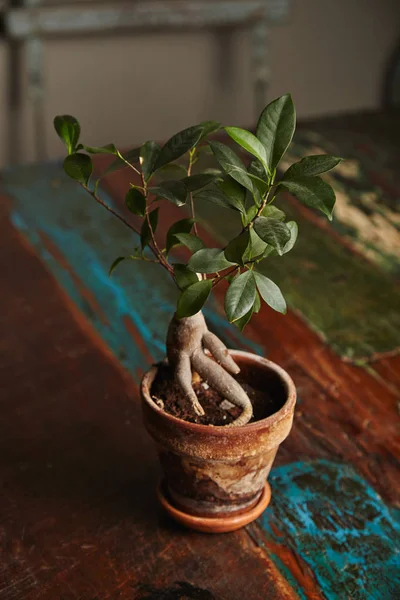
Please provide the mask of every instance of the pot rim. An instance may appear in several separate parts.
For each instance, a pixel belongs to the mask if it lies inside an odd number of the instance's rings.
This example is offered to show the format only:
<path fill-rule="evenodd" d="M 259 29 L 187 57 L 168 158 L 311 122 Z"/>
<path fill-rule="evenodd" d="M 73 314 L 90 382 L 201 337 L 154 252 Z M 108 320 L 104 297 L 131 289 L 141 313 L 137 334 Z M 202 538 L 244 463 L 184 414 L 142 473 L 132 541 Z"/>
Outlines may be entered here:
<path fill-rule="evenodd" d="M 174 425 L 192 432 L 207 434 L 217 436 L 237 437 L 247 433 L 258 431 L 273 426 L 293 410 L 296 400 L 296 389 L 293 380 L 285 370 L 274 362 L 253 353 L 245 351 L 233 349 L 228 349 L 229 353 L 234 357 L 249 359 L 263 367 L 273 371 L 279 376 L 285 388 L 287 395 L 287 399 L 281 408 L 271 415 L 263 419 L 237 427 L 228 427 L 225 425 L 215 426 L 193 423 L 177 417 L 170 414 L 161 409 L 152 399 L 150 393 L 151 386 L 154 380 L 158 365 L 153 365 L 143 376 L 140 387 L 142 398 L 150 408 L 162 418 Z"/>

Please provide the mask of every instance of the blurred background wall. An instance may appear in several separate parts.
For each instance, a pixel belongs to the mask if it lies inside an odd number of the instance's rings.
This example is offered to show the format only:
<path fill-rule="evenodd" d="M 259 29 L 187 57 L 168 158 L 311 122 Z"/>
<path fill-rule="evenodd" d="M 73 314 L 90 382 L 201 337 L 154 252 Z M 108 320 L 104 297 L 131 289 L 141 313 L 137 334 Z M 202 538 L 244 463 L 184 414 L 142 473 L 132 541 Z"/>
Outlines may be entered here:
<path fill-rule="evenodd" d="M 225 32 L 218 36 L 210 32 L 166 33 L 150 33 L 101 37 L 48 40 L 45 44 L 46 100 L 47 126 L 43 134 L 46 138 L 50 156 L 55 158 L 64 152 L 52 129 L 52 117 L 58 113 L 71 113 L 81 121 L 84 141 L 93 145 L 113 141 L 121 146 L 135 144 L 150 138 L 162 139 L 177 130 L 207 118 L 217 118 L 228 124 L 251 124 L 254 120 L 251 75 L 249 69 L 249 35 L 244 31 L 237 31 L 231 36 Z M 300 118 L 361 109 L 375 109 L 380 105 L 386 65 L 399 37 L 400 0 L 293 0 L 286 24 L 271 27 L 269 44 L 271 76 L 270 99 L 288 91 L 293 94 Z M 5 44 L 0 43 L 0 166 L 6 162 L 7 78 L 7 50 Z M 26 106 L 22 116 L 21 157 L 29 161 L 33 157 L 32 119 Z M 221 47 L 230 48 L 223 61 L 217 60 Z"/>

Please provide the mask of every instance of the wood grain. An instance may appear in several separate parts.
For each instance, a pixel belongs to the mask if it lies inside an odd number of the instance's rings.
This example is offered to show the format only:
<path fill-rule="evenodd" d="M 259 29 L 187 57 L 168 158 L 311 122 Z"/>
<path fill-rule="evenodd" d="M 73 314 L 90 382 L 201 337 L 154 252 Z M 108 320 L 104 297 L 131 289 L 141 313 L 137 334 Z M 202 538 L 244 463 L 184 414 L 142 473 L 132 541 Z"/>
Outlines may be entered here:
<path fill-rule="evenodd" d="M 171 283 L 161 270 L 146 264 L 122 269 L 110 280 L 106 274 L 111 260 L 138 242 L 66 179 L 55 165 L 27 168 L 12 181 L 11 224 L 4 214 L 1 223 L 3 301 L 6 308 L 0 317 L 3 334 L 0 344 L 2 393 L 0 421 L 1 538 L 0 600 L 71 598 L 85 599 L 159 597 L 182 598 L 177 581 L 185 581 L 187 597 L 208 598 L 292 599 L 353 597 L 368 600 L 381 590 L 392 599 L 400 588 L 393 571 L 398 531 L 390 510 L 399 504 L 398 368 L 396 356 L 376 361 L 371 366 L 361 367 L 342 361 L 294 311 L 283 317 L 265 306 L 243 336 L 225 322 L 221 308 L 223 286 L 217 286 L 217 298 L 205 312 L 210 326 L 231 346 L 253 350 L 281 363 L 294 378 L 300 396 L 293 431 L 280 450 L 271 480 L 277 491 L 264 518 L 242 532 L 210 538 L 175 527 L 157 508 L 153 492 L 159 469 L 149 440 L 141 426 L 136 385 L 148 362 L 162 357 L 165 331 L 177 296 Z M 120 206 L 129 181 L 123 172 L 105 182 L 111 201 Z M 180 212 L 172 206 L 163 212 L 159 230 L 161 238 Z M 340 552 L 344 561 L 336 560 L 333 524 L 337 535 L 346 541 Z M 354 567 L 354 561 L 374 555 L 373 568 Z M 212 233 L 203 229 L 201 234 L 210 246 L 216 243 Z M 184 256 L 179 248 L 174 257 Z"/>

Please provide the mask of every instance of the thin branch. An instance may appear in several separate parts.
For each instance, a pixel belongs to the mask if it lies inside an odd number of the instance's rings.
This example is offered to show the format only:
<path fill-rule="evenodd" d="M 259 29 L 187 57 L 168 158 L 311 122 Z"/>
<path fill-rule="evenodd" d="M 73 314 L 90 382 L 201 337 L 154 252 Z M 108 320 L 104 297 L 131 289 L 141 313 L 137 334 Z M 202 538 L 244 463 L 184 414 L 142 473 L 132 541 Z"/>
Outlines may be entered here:
<path fill-rule="evenodd" d="M 195 148 L 194 151 L 190 151 L 189 154 L 189 163 L 187 171 L 187 176 L 190 177 L 192 169 L 192 167 L 195 161 L 194 162 Z M 195 218 L 195 210 L 194 203 L 193 194 L 194 193 L 190 192 L 189 195 L 191 211 L 191 215 L 194 220 Z M 197 224 L 195 221 L 193 225 L 193 230 L 196 236 L 198 237 L 198 233 Z"/>
<path fill-rule="evenodd" d="M 97 194 L 84 184 L 80 184 L 96 201 L 99 204 L 112 214 L 112 215 L 118 219 L 127 227 L 135 233 L 140 236 L 140 231 L 133 225 L 101 199 Z M 172 267 L 165 261 L 161 261 L 155 249 L 149 244 L 150 249 L 156 257 L 158 262 L 171 273 L 173 273 Z"/>
<path fill-rule="evenodd" d="M 102 206 L 122 222 L 129 228 L 137 234 L 140 235 L 140 231 L 137 229 L 122 216 L 113 209 L 100 198 L 97 195 L 94 191 L 90 190 L 90 188 L 83 184 L 81 184 L 84 189 Z"/>
<path fill-rule="evenodd" d="M 154 249 L 153 251 L 161 265 L 174 277 L 174 271 L 172 267 L 167 260 L 160 249 L 157 243 L 153 229 L 151 223 L 149 215 L 149 207 L 147 204 L 146 209 L 145 218 L 146 218 L 151 238 Z M 141 179 L 146 199 L 146 201 L 148 196 L 147 193 L 147 187 L 145 179 L 143 173 L 141 173 Z"/>

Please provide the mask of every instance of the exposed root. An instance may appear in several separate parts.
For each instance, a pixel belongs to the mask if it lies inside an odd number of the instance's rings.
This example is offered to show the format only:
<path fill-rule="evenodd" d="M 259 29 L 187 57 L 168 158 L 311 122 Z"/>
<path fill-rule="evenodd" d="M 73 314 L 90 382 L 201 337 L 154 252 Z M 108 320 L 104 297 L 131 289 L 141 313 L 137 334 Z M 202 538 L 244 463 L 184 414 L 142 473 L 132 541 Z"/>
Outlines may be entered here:
<path fill-rule="evenodd" d="M 205 322 L 203 314 L 200 312 L 191 317 L 180 319 L 173 318 L 168 329 L 167 342 L 167 350 L 168 362 L 174 370 L 176 380 L 186 398 L 191 402 L 195 413 L 200 416 L 204 415 L 204 411 L 199 402 L 192 386 L 192 369 L 196 372 L 227 400 L 242 409 L 242 414 L 228 426 L 239 426 L 248 423 L 253 414 L 252 405 L 247 395 L 241 386 L 230 374 L 238 374 L 240 370 L 219 338 L 209 331 Z M 208 349 L 211 353 L 215 360 L 213 360 L 204 353 L 204 349 Z"/>

